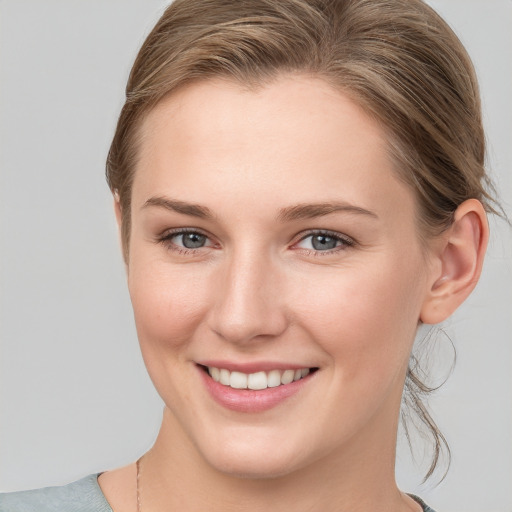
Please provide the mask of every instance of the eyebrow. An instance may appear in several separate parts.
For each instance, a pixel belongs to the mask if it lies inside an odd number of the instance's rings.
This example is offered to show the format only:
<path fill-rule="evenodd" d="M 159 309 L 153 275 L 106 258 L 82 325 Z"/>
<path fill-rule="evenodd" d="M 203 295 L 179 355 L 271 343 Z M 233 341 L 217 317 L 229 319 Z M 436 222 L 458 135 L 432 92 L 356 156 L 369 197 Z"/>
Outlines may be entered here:
<path fill-rule="evenodd" d="M 277 216 L 278 222 L 285 222 L 304 219 L 310 219 L 328 215 L 333 213 L 344 212 L 369 216 L 374 218 L 378 218 L 377 214 L 371 211 L 358 206 L 343 202 L 325 202 L 321 203 L 303 203 L 282 208 Z M 145 202 L 142 208 L 153 206 L 161 207 L 174 212 L 204 219 L 213 219 L 214 216 L 209 208 L 201 205 L 164 197 L 152 197 Z"/>
<path fill-rule="evenodd" d="M 278 220 L 282 222 L 305 219 L 310 219 L 327 215 L 339 212 L 344 212 L 365 215 L 378 219 L 378 215 L 371 211 L 358 206 L 343 202 L 325 202 L 323 203 L 310 204 L 312 203 L 299 204 L 281 209 L 277 218 Z"/>
<path fill-rule="evenodd" d="M 189 203 L 183 201 L 162 197 L 152 197 L 143 204 L 142 208 L 153 206 L 161 207 L 174 212 L 190 216 L 206 219 L 212 219 L 213 215 L 210 209 L 206 207 L 197 204 Z"/>

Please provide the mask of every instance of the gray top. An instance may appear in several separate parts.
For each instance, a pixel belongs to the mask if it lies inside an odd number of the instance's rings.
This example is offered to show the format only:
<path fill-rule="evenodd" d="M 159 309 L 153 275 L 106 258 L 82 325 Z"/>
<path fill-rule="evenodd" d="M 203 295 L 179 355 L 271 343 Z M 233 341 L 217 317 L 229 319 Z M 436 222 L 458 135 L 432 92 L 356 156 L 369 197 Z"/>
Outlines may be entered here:
<path fill-rule="evenodd" d="M 100 474 L 92 474 L 75 482 L 63 486 L 49 487 L 38 489 L 0 494 L 0 512 L 113 512 L 101 490 L 97 479 Z"/>
<path fill-rule="evenodd" d="M 99 486 L 97 479 L 100 474 L 93 474 L 68 485 L 0 494 L 0 512 L 113 512 Z M 426 505 L 419 497 L 409 495 L 422 506 L 424 512 L 435 512 Z"/>

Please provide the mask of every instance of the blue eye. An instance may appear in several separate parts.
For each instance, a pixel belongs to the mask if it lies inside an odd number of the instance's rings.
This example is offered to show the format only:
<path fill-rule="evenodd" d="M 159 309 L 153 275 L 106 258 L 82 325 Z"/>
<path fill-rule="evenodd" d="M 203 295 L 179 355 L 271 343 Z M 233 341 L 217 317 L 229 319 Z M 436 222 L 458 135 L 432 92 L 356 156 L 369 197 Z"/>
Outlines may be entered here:
<path fill-rule="evenodd" d="M 211 247 L 214 245 L 208 236 L 200 232 L 191 230 L 178 230 L 180 231 L 169 232 L 164 235 L 158 240 L 169 249 L 179 252 L 183 252 L 191 249 L 191 251 L 207 247 Z"/>
<path fill-rule="evenodd" d="M 331 251 L 336 249 L 353 245 L 353 241 L 331 233 L 321 233 L 313 233 L 306 236 L 297 244 L 297 247 L 308 250 L 323 252 Z"/>
<path fill-rule="evenodd" d="M 181 233 L 174 235 L 171 239 L 176 245 L 180 245 L 188 249 L 195 249 L 200 248 L 205 246 L 208 239 L 205 235 L 195 232 L 187 232 L 185 233 Z"/>

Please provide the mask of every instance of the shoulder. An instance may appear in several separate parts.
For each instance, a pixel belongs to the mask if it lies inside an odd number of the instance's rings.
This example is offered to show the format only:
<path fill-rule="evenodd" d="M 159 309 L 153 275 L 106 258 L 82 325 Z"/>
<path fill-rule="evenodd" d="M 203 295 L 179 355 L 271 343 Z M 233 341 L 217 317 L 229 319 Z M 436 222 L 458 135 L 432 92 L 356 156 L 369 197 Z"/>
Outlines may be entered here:
<path fill-rule="evenodd" d="M 0 512 L 113 512 L 98 484 L 98 474 L 93 474 L 67 485 L 0 494 Z"/>

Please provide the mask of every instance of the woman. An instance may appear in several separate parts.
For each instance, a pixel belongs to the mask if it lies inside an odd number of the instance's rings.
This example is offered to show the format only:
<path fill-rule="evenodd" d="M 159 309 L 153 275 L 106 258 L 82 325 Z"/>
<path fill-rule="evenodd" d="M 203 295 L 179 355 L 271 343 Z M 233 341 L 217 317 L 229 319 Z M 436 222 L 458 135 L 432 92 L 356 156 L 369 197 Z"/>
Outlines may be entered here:
<path fill-rule="evenodd" d="M 72 493 L 91 509 L 91 499 L 100 510 L 135 510 L 262 509 L 270 505 L 308 510 L 430 510 L 418 499 L 399 492 L 394 480 L 395 439 L 405 377 L 409 393 L 414 393 L 414 377 L 407 370 L 417 326 L 442 322 L 464 301 L 478 281 L 488 236 L 486 210 L 492 211 L 491 199 L 485 189 L 484 148 L 476 83 L 467 54 L 445 24 L 421 2 L 245 2 L 235 3 L 178 1 L 167 10 L 140 51 L 128 83 L 127 96 L 106 166 L 115 205 L 141 349 L 151 378 L 166 405 L 161 431 L 153 448 L 131 466 L 86 479 L 75 487 L 4 498 L 6 511 L 13 500 L 65 502 Z M 442 439 L 426 414 L 422 415 L 437 440 Z"/>

